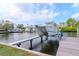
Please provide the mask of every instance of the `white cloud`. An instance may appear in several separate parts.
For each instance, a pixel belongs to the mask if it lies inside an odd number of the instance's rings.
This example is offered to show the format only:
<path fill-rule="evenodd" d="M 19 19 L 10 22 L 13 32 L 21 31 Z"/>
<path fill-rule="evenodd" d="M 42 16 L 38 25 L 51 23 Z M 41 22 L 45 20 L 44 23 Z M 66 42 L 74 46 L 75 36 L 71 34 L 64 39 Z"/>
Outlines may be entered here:
<path fill-rule="evenodd" d="M 71 6 L 74 7 L 79 7 L 79 3 L 75 3 Z"/>
<path fill-rule="evenodd" d="M 53 19 L 54 18 L 60 14 L 59 12 L 55 12 L 54 10 L 50 11 L 47 9 L 44 10 L 36 12 L 39 14 L 35 16 L 37 16 L 37 18 L 44 18 L 44 20 L 48 21 L 52 21 Z"/>
<path fill-rule="evenodd" d="M 1 8 L 0 12 L 4 13 L 5 17 L 4 18 L 8 16 L 17 18 L 17 20 L 22 20 L 23 22 L 24 18 L 26 20 L 30 20 L 34 18 L 35 16 L 34 15 L 27 12 L 26 13 L 22 11 L 19 7 L 15 6 L 15 4 L 9 4 L 5 5 L 0 5 L 0 6 L 2 9 Z M 10 20 L 10 19 L 9 18 L 9 20 Z M 15 21 L 16 21 L 16 20 L 15 19 Z"/>
<path fill-rule="evenodd" d="M 28 22 L 36 21 L 38 19 L 48 21 L 48 19 L 52 20 L 52 18 L 55 18 L 58 14 L 59 16 L 59 12 L 57 12 L 53 10 L 49 11 L 49 9 L 37 10 L 35 14 L 32 10 L 31 12 L 25 11 L 27 12 L 24 11 L 20 8 L 14 4 L 7 4 L 5 5 L 0 5 L 0 6 L 2 9 L 0 11 L 1 12 L 5 13 L 3 14 L 6 15 L 5 17 L 9 16 L 12 17 L 16 18 L 16 20 L 14 19 L 10 19 L 13 21 L 17 21 L 15 22 L 20 21 L 30 21 Z M 32 9 L 32 4 L 31 7 Z M 9 17 L 8 19 L 10 20 Z M 51 3 L 50 5 L 52 5 Z"/>
<path fill-rule="evenodd" d="M 75 13 L 77 14 L 74 14 L 70 17 L 78 19 L 79 17 L 79 13 Z"/>
<path fill-rule="evenodd" d="M 52 18 L 55 17 L 60 14 L 58 12 L 54 12 L 54 10 L 51 11 L 49 11 L 49 9 L 45 9 L 45 10 L 37 10 L 37 13 L 36 14 L 35 13 L 28 13 L 28 12 L 24 12 L 22 10 L 17 7 L 13 5 L 13 6 L 11 6 L 11 8 L 10 7 L 11 11 L 9 12 L 10 13 L 10 15 L 18 17 L 18 18 L 25 19 L 25 20 L 33 20 L 33 19 L 43 18 L 44 19 L 45 18 L 45 20 L 49 18 Z M 12 8 L 12 9 L 11 8 Z"/>

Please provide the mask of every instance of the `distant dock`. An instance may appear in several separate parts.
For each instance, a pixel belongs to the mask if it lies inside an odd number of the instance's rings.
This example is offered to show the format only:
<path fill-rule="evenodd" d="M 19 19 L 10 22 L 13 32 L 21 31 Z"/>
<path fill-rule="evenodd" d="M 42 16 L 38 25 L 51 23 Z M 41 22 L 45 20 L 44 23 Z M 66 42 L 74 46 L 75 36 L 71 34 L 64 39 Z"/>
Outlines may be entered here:
<path fill-rule="evenodd" d="M 57 56 L 79 56 L 79 37 L 65 37 L 60 41 L 59 46 L 57 53 Z"/>

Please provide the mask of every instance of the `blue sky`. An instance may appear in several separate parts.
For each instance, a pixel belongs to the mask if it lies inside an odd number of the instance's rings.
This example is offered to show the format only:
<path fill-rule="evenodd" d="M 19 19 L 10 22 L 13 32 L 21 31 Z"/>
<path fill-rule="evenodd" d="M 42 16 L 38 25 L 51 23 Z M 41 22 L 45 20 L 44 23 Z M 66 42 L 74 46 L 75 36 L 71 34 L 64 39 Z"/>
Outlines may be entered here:
<path fill-rule="evenodd" d="M 72 17 L 73 18 L 79 19 L 79 4 L 73 3 L 15 3 L 9 4 L 11 3 L 7 4 L 0 4 L 0 20 L 4 20 L 2 19 L 7 20 L 9 20 L 13 22 L 14 23 L 21 23 L 26 25 L 27 24 L 34 24 L 32 25 L 37 24 L 43 24 L 47 22 L 53 21 L 57 23 L 64 22 L 66 22 L 67 19 Z"/>

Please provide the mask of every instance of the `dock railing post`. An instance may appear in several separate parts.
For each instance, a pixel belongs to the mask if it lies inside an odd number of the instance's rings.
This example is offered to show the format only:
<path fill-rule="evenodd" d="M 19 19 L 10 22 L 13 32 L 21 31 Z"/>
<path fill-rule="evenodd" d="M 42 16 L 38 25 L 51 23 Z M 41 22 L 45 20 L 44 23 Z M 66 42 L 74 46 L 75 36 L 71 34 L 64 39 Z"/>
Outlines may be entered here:
<path fill-rule="evenodd" d="M 41 43 L 43 43 L 43 36 L 39 36 L 41 37 Z"/>
<path fill-rule="evenodd" d="M 32 38 L 30 41 L 30 50 L 32 50 L 33 49 L 32 44 Z"/>

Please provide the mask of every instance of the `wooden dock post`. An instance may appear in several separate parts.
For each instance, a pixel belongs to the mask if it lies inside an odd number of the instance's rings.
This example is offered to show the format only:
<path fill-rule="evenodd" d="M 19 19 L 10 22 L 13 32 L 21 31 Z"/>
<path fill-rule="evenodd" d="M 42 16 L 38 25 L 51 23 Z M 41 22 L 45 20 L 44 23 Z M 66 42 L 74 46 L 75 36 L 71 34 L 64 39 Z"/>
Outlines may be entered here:
<path fill-rule="evenodd" d="M 32 38 L 30 41 L 30 50 L 32 50 L 33 49 L 32 44 Z"/>
<path fill-rule="evenodd" d="M 41 36 L 41 43 L 43 43 L 43 36 Z"/>

